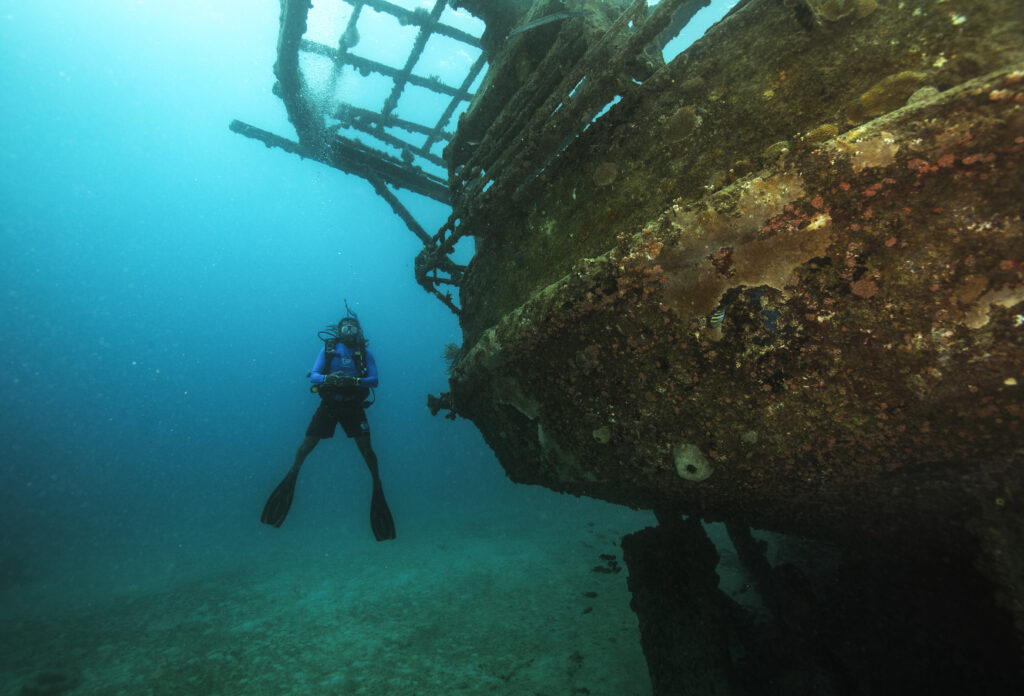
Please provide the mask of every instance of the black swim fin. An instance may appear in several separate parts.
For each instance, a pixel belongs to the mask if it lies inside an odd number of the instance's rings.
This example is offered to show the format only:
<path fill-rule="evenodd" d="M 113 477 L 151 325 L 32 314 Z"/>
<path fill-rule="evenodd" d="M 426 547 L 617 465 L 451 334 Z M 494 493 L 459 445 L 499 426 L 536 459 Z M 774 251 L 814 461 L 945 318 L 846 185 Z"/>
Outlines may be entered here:
<path fill-rule="evenodd" d="M 373 533 L 377 541 L 394 539 L 396 535 L 394 522 L 385 498 L 380 481 L 374 481 L 370 510 L 370 522 Z"/>
<path fill-rule="evenodd" d="M 288 514 L 292 501 L 298 472 L 298 468 L 292 468 L 278 486 L 274 489 L 265 506 L 261 515 L 261 522 L 276 527 L 280 527 Z"/>

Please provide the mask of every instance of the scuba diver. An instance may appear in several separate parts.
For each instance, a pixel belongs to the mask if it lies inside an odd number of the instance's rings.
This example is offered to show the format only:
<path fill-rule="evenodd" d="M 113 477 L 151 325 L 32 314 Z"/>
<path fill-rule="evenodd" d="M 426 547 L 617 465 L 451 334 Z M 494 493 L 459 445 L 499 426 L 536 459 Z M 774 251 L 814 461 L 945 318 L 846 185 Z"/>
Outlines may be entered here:
<path fill-rule="evenodd" d="M 370 510 L 371 529 L 378 542 L 395 538 L 395 526 L 383 492 L 376 455 L 371 447 L 370 432 L 365 410 L 373 401 L 366 401 L 371 389 L 378 385 L 378 376 L 375 361 L 367 346 L 357 315 L 345 303 L 346 315 L 334 326 L 330 326 L 318 334 L 324 344 L 308 377 L 312 384 L 311 391 L 320 395 L 321 401 L 309 424 L 304 439 L 297 450 L 293 466 L 268 499 L 261 516 L 261 522 L 280 528 L 291 506 L 296 481 L 301 465 L 320 440 L 333 437 L 336 425 L 340 424 L 347 436 L 354 439 L 372 477 L 372 494 Z"/>

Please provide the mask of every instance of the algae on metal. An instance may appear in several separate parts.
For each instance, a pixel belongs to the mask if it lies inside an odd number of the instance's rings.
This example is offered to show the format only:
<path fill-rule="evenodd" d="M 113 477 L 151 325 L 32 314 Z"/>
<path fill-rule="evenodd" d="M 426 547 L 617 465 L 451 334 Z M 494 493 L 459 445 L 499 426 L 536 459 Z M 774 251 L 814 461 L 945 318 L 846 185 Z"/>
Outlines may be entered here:
<path fill-rule="evenodd" d="M 1024 329 L 1018 304 L 1024 301 L 1024 229 L 1018 212 L 1024 134 L 1022 65 L 959 87 L 818 145 L 799 146 L 776 164 L 696 200 L 679 199 L 637 235 L 623 235 L 614 251 L 586 260 L 488 329 L 455 370 L 453 384 L 459 411 L 475 420 L 513 479 L 643 507 L 671 509 L 801 534 L 917 538 L 924 529 L 938 546 L 956 540 L 994 478 L 1019 475 L 1009 467 L 1024 417 L 1018 384 L 1024 364 Z M 714 462 L 714 475 L 696 485 L 678 477 L 671 452 L 680 442 L 693 443 Z M 707 318 L 720 305 L 725 311 L 721 325 L 713 329 Z"/>
<path fill-rule="evenodd" d="M 1019 197 L 1024 161 L 1024 62 L 950 89 L 918 97 L 906 107 L 825 140 L 797 135 L 772 164 L 698 198 L 678 198 L 636 234 L 620 233 L 614 248 L 575 265 L 485 331 L 454 369 L 452 387 L 459 413 L 473 419 L 513 480 L 622 503 L 842 542 L 849 547 L 880 544 L 920 557 L 937 554 L 972 559 L 1000 588 L 1000 604 L 1014 615 L 1019 635 L 1024 636 L 1024 606 L 1019 589 L 1024 573 L 1015 553 L 1021 534 L 1022 456 L 1019 436 L 1024 418 L 1024 233 Z M 687 478 L 686 454 L 707 456 L 708 467 Z"/>
<path fill-rule="evenodd" d="M 488 196 L 475 198 L 472 205 L 455 205 L 465 231 L 476 238 L 479 249 L 465 284 L 462 322 L 468 343 L 536 292 L 568 272 L 577 259 L 605 254 L 620 233 L 634 234 L 675 198 L 698 198 L 709 187 L 717 189 L 759 168 L 772 145 L 818 129 L 844 131 L 875 115 L 878 104 L 898 103 L 922 86 L 944 90 L 1024 58 L 1024 49 L 1018 38 L 1024 24 L 1024 8 L 1009 0 L 961 2 L 955 6 L 926 5 L 921 9 L 902 3 L 881 3 L 868 16 L 851 15 L 840 20 L 818 22 L 799 11 L 805 3 L 752 0 L 736 7 L 729 17 L 677 59 L 643 80 L 623 79 L 612 92 L 623 98 L 557 157 L 527 186 L 509 184 L 507 196 L 500 193 L 503 175 L 517 182 L 524 172 L 487 172 L 497 179 Z M 612 185 L 599 185 L 609 166 L 616 167 Z M 968 21 L 955 25 L 950 13 L 968 16 Z M 906 73 L 924 75 L 920 82 L 899 75 Z M 509 68 L 498 60 L 493 69 Z"/>
<path fill-rule="evenodd" d="M 828 18 L 808 11 L 809 3 L 744 2 L 687 52 L 637 85 L 528 183 L 484 196 L 462 210 L 462 227 L 479 242 L 462 294 L 465 349 L 451 381 L 456 408 L 478 425 L 512 479 L 640 507 L 668 509 L 798 534 L 849 540 L 876 537 L 909 545 L 969 545 L 969 522 L 989 515 L 1000 486 L 1019 487 L 1020 471 L 1011 464 L 1022 417 L 1018 382 L 1023 380 L 1020 190 L 1021 84 L 1022 45 L 1007 38 L 1024 24 L 1021 8 L 1012 2 L 959 2 L 956 7 L 913 9 L 890 2 Z M 712 461 L 715 474 L 698 483 L 679 477 L 672 456 L 681 443 L 692 444 Z"/>

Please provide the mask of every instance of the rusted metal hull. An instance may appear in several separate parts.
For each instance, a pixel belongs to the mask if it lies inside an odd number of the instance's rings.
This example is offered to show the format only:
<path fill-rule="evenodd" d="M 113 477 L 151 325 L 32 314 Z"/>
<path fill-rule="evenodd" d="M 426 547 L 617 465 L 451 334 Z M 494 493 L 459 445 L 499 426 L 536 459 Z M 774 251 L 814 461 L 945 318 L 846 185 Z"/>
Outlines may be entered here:
<path fill-rule="evenodd" d="M 525 184 L 497 183 L 463 209 L 462 230 L 479 241 L 461 296 L 466 347 L 451 381 L 455 408 L 477 424 L 512 479 L 633 506 L 669 510 L 843 542 L 885 541 L 919 549 L 974 547 L 977 529 L 1019 525 L 1024 374 L 1024 239 L 1021 159 L 1024 146 L 1024 57 L 1013 35 L 1024 27 L 1024 10 L 1012 2 L 935 4 L 918 11 L 895 4 L 749 1 L 678 59 L 642 82 L 617 88 L 622 100 Z"/>
<path fill-rule="evenodd" d="M 828 141 L 780 156 L 778 163 L 699 200 L 675 203 L 637 234 L 602 256 L 585 260 L 483 334 L 458 368 L 454 382 L 456 407 L 478 424 L 513 479 L 639 507 L 671 509 L 805 535 L 858 536 L 869 530 L 881 536 L 941 542 L 985 506 L 995 509 L 1019 475 L 1012 462 L 1021 444 L 1024 331 L 1022 325 L 1024 230 L 1019 213 L 1024 132 L 1024 73 L 1013 69 L 973 82 Z M 689 453 L 697 460 L 690 475 L 676 464 Z"/>

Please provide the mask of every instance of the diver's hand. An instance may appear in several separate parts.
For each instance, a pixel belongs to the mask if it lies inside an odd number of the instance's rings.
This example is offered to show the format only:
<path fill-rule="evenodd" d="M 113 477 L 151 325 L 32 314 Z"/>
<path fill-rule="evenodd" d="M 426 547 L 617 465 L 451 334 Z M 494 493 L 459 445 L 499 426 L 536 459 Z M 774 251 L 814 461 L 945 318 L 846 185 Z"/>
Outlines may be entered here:
<path fill-rule="evenodd" d="M 327 375 L 324 379 L 323 386 L 330 388 L 336 388 L 348 386 L 357 386 L 359 382 L 358 378 L 337 372 Z"/>

